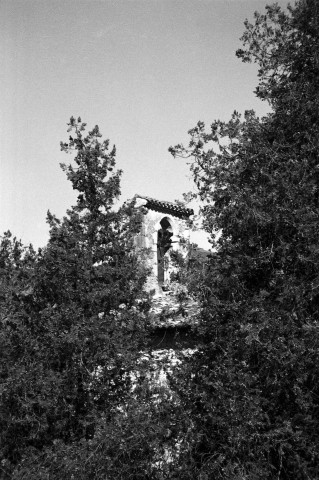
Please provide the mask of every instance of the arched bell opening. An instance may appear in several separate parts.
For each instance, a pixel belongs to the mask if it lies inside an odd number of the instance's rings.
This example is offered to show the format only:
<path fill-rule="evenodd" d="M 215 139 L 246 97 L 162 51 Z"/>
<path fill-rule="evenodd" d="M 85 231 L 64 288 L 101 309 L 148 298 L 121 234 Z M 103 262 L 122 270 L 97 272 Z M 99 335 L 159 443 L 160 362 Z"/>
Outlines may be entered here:
<path fill-rule="evenodd" d="M 160 227 L 157 232 L 157 256 L 158 278 L 158 282 L 161 287 L 165 281 L 165 259 L 166 261 L 165 255 L 171 247 L 172 243 L 171 239 L 173 235 L 173 230 L 171 221 L 168 217 L 164 217 L 160 222 Z"/>

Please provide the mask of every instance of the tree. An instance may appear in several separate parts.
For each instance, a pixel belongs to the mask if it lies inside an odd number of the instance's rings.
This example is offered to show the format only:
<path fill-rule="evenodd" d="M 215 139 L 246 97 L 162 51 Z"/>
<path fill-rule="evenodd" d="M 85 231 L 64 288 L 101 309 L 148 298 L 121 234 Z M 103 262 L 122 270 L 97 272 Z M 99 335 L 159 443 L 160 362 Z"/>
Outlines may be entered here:
<path fill-rule="evenodd" d="M 139 262 L 133 247 L 133 239 L 140 226 L 140 215 L 128 204 L 114 211 L 114 202 L 120 194 L 120 171 L 113 172 L 115 165 L 115 147 L 109 151 L 109 140 L 100 142 L 101 135 L 97 126 L 85 136 L 85 124 L 71 117 L 67 130 L 74 133 L 67 143 L 61 143 L 61 150 L 75 153 L 74 165 L 61 165 L 72 185 L 78 192 L 77 204 L 70 209 L 61 221 L 48 211 L 50 236 L 47 246 L 36 254 L 32 249 L 25 250 L 19 242 L 8 234 L 2 239 L 0 265 L 4 273 L 1 306 L 4 313 L 1 323 L 1 380 L 2 384 L 0 426 L 2 472 L 10 477 L 14 465 L 20 462 L 23 456 L 51 447 L 57 441 L 72 445 L 94 438 L 97 424 L 109 421 L 130 392 L 131 386 L 130 370 L 134 369 L 140 348 L 145 344 L 146 304 L 142 288 L 147 273 Z"/>
<path fill-rule="evenodd" d="M 211 235 L 217 250 L 213 256 L 201 289 L 202 319 L 199 328 L 204 337 L 201 347 L 190 363 L 188 381 L 185 372 L 177 386 L 194 422 L 191 455 L 185 455 L 184 460 L 194 475 L 212 475 L 216 478 L 245 478 L 316 479 L 319 466 L 318 446 L 318 374 L 317 370 L 319 339 L 317 326 L 319 262 L 318 238 L 319 136 L 319 6 L 315 0 L 302 0 L 285 12 L 277 5 L 267 6 L 265 15 L 256 13 L 254 25 L 246 22 L 246 30 L 243 36 L 244 48 L 236 53 L 244 61 L 255 61 L 259 66 L 259 84 L 256 91 L 258 97 L 269 102 L 273 112 L 261 120 L 251 111 L 247 111 L 243 118 L 235 111 L 229 122 L 214 121 L 208 133 L 201 121 L 189 132 L 191 137 L 189 148 L 178 145 L 170 150 L 174 156 L 193 156 L 192 170 L 200 198 L 205 204 L 203 211 L 205 228 Z"/>

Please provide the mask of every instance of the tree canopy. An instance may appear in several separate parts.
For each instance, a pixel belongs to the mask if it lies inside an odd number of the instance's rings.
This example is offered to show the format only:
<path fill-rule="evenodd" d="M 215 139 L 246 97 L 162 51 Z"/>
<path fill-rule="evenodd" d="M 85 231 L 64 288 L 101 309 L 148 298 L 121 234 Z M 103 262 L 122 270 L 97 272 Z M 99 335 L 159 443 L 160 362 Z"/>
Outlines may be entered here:
<path fill-rule="evenodd" d="M 196 420 L 196 440 L 193 445 L 193 468 L 215 478 L 233 478 L 241 473 L 244 478 L 316 478 L 319 466 L 318 449 L 318 353 L 319 341 L 317 324 L 319 263 L 318 237 L 319 219 L 318 203 L 319 169 L 319 16 L 318 3 L 313 0 L 303 0 L 284 11 L 277 5 L 267 6 L 265 14 L 255 13 L 255 23 L 245 22 L 246 30 L 242 38 L 245 47 L 236 53 L 245 62 L 255 61 L 259 68 L 259 84 L 256 90 L 257 96 L 270 104 L 272 112 L 260 120 L 253 111 L 246 111 L 244 117 L 235 111 L 228 122 L 217 120 L 207 130 L 201 121 L 189 132 L 191 139 L 187 149 L 180 145 L 170 149 L 173 155 L 193 157 L 191 168 L 200 198 L 204 203 L 203 213 L 205 229 L 210 233 L 215 248 L 202 289 L 202 318 L 200 328 L 203 335 L 203 344 L 191 366 L 187 388 L 182 378 L 185 401 Z M 201 462 L 205 456 L 207 464 Z"/>
<path fill-rule="evenodd" d="M 48 212 L 50 236 L 47 246 L 37 253 L 31 248 L 25 248 L 8 231 L 2 239 L 0 251 L 1 285 L 1 311 L 2 315 L 0 337 L 1 379 L 2 384 L 0 417 L 2 472 L 10 476 L 11 467 L 35 449 L 50 448 L 57 440 L 69 444 L 92 438 L 101 418 L 110 418 L 129 393 L 131 386 L 130 372 L 135 365 L 139 350 L 145 341 L 145 319 L 142 287 L 146 274 L 133 249 L 133 238 L 140 225 L 139 215 L 129 204 L 114 211 L 113 205 L 120 192 L 120 171 L 113 172 L 115 164 L 115 148 L 109 149 L 109 141 L 100 141 L 101 135 L 97 126 L 85 136 L 85 124 L 71 117 L 68 128 L 72 135 L 67 143 L 61 143 L 61 149 L 75 154 L 73 165 L 61 165 L 73 187 L 78 191 L 77 204 L 69 209 L 62 221 Z"/>

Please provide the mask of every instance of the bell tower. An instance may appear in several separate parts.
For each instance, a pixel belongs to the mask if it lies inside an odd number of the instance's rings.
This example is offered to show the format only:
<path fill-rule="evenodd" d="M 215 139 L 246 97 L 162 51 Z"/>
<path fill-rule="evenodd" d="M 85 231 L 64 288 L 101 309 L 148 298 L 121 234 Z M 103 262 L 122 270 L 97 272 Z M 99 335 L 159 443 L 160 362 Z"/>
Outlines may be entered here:
<path fill-rule="evenodd" d="M 135 208 L 143 207 L 143 222 L 140 234 L 136 241 L 137 248 L 143 247 L 147 253 L 147 264 L 151 269 L 151 273 L 147 287 L 148 290 L 155 290 L 156 294 L 169 289 L 170 279 L 173 267 L 170 261 L 169 250 L 177 250 L 186 255 L 186 246 L 189 241 L 189 217 L 194 213 L 192 209 L 188 209 L 182 205 L 171 202 L 161 201 L 148 197 L 135 195 Z"/>

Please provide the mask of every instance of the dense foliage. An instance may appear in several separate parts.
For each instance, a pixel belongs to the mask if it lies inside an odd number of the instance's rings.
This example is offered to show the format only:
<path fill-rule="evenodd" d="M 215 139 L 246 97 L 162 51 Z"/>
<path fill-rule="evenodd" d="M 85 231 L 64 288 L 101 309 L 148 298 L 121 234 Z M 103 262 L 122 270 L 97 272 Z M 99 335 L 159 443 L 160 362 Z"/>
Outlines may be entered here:
<path fill-rule="evenodd" d="M 258 97 L 269 102 L 273 112 L 261 120 L 250 110 L 242 118 L 236 111 L 229 122 L 214 121 L 208 132 L 200 121 L 190 132 L 191 138 L 189 149 L 179 145 L 171 149 L 173 155 L 193 156 L 192 170 L 204 208 L 205 227 L 214 240 L 217 231 L 220 235 L 215 242 L 216 251 L 213 255 L 201 291 L 203 309 L 200 330 L 203 335 L 203 345 L 190 364 L 188 382 L 183 371 L 177 386 L 194 423 L 191 450 L 181 460 L 196 478 L 243 478 L 318 479 L 319 463 L 319 379 L 318 375 L 319 347 L 318 309 L 319 293 L 319 251 L 318 246 L 319 210 L 319 6 L 315 0 L 302 0 L 285 12 L 276 5 L 267 7 L 265 15 L 255 13 L 255 24 L 247 23 L 243 38 L 244 48 L 236 53 L 244 61 L 256 61 L 259 67 L 259 85 L 256 91 Z"/>
<path fill-rule="evenodd" d="M 94 437 L 97 426 L 109 421 L 130 392 L 131 386 L 130 372 L 134 369 L 139 350 L 145 344 L 145 320 L 142 288 L 146 274 L 134 252 L 133 239 L 140 226 L 139 214 L 127 205 L 115 211 L 113 205 L 119 194 L 120 172 L 112 173 L 115 163 L 115 147 L 109 152 L 109 141 L 100 141 L 101 135 L 97 126 L 85 136 L 85 124 L 72 118 L 68 126 L 73 135 L 60 147 L 67 152 L 75 152 L 73 165 L 61 165 L 78 194 L 77 203 L 61 221 L 49 212 L 50 237 L 47 246 L 37 253 L 31 248 L 25 248 L 8 232 L 3 236 L 0 248 L 1 290 L 0 294 L 1 320 L 0 340 L 1 396 L 0 431 L 2 476 L 9 476 L 14 465 L 59 442 L 66 447 Z"/>
<path fill-rule="evenodd" d="M 245 22 L 244 48 L 236 53 L 245 62 L 255 61 L 260 69 L 256 95 L 271 106 L 271 113 L 260 120 L 251 110 L 242 117 L 236 111 L 228 122 L 216 120 L 207 131 L 201 121 L 191 131 L 189 148 L 179 145 L 170 149 L 173 155 L 192 157 L 192 173 L 203 204 L 204 226 L 215 248 L 209 259 L 188 261 L 177 255 L 171 255 L 180 269 L 174 279 L 187 285 L 201 302 L 197 351 L 184 356 L 175 369 L 170 365 L 169 385 L 151 384 L 152 373 L 165 365 L 154 366 L 145 351 L 146 303 L 142 289 L 146 274 L 134 251 L 133 238 L 140 226 L 139 212 L 128 204 L 115 211 L 114 202 L 119 194 L 120 172 L 115 172 L 115 148 L 109 150 L 109 141 L 101 142 L 98 126 L 84 136 L 85 124 L 72 117 L 68 126 L 72 136 L 60 148 L 76 153 L 72 166 L 61 165 L 78 194 L 77 203 L 61 221 L 49 212 L 50 238 L 46 247 L 38 252 L 24 246 L 7 231 L 2 238 L 0 249 L 0 359 L 1 391 L 0 430 L 0 477 L 16 479 L 93 479 L 260 480 L 317 480 L 319 468 L 319 325 L 317 317 L 319 296 L 319 5 L 316 0 L 301 0 L 284 12 L 276 5 L 266 7 L 266 14 L 256 14 L 254 23 Z"/>

